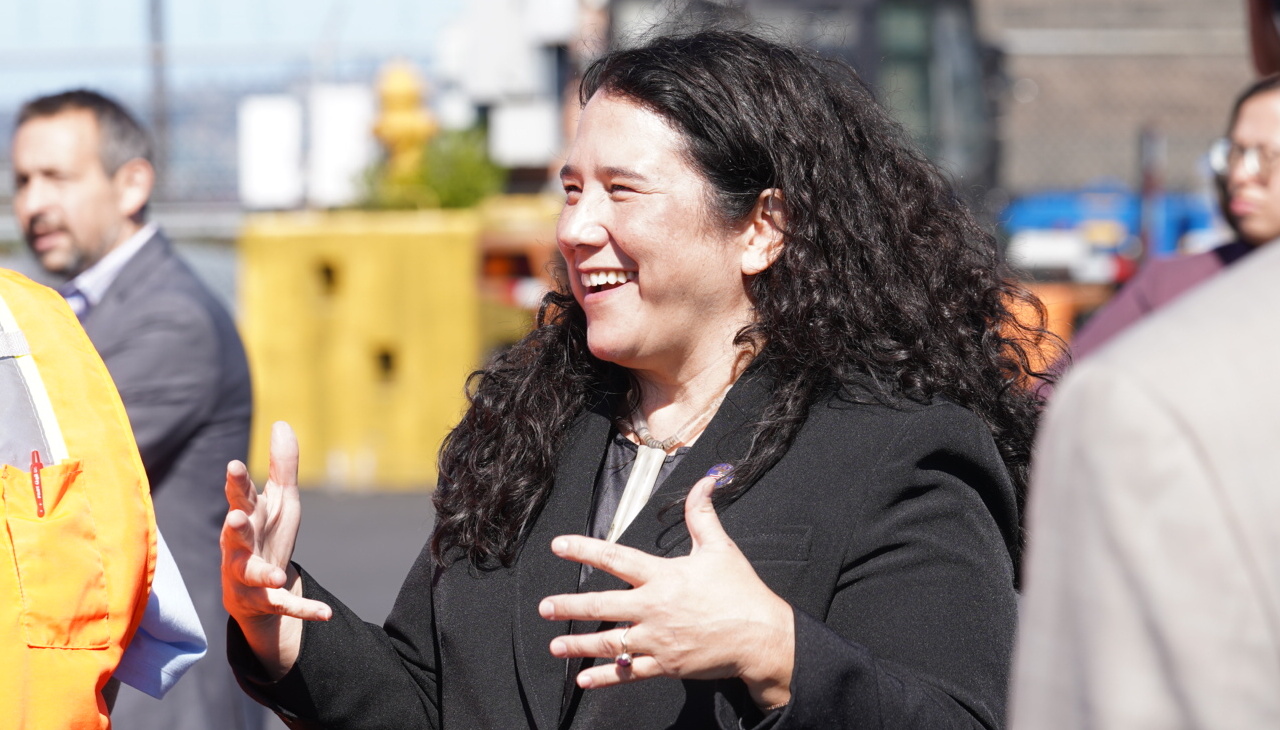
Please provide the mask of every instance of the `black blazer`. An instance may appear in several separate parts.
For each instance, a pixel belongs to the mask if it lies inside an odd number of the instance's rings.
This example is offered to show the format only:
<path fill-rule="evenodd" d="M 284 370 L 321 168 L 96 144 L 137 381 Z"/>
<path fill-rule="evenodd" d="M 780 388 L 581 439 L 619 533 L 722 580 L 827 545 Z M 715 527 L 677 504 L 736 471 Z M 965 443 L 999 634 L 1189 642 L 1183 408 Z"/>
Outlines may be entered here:
<path fill-rule="evenodd" d="M 306 624 L 299 661 L 278 683 L 266 682 L 233 621 L 231 655 L 245 689 L 302 728 L 738 728 L 739 723 L 784 728 L 905 728 L 1000 727 L 1015 620 L 1012 549 L 1018 535 L 1014 490 L 987 429 L 974 414 L 951 403 L 892 406 L 859 402 L 847 393 L 816 404 L 785 457 L 737 500 L 719 510 L 723 524 L 764 581 L 796 609 L 796 652 L 791 704 L 784 710 L 762 719 L 739 680 L 707 681 L 654 680 L 583 692 L 569 680 L 576 668 L 552 657 L 547 646 L 557 634 L 596 631 L 600 624 L 552 622 L 540 618 L 536 606 L 544 596 L 577 590 L 579 565 L 556 558 L 548 546 L 554 535 L 586 532 L 596 479 L 611 431 L 608 403 L 581 415 L 560 459 L 555 485 L 512 569 L 479 571 L 462 561 L 437 569 L 424 548 L 383 628 L 365 624 L 304 574 L 305 594 L 334 606 L 331 622 Z M 691 548 L 680 508 L 659 512 L 680 496 L 712 465 L 744 455 L 751 425 L 767 403 L 770 382 L 762 376 L 746 376 L 734 387 L 712 423 L 618 541 L 657 555 L 686 555 Z M 597 569 L 582 586 L 583 592 L 623 588 L 622 581 Z"/>

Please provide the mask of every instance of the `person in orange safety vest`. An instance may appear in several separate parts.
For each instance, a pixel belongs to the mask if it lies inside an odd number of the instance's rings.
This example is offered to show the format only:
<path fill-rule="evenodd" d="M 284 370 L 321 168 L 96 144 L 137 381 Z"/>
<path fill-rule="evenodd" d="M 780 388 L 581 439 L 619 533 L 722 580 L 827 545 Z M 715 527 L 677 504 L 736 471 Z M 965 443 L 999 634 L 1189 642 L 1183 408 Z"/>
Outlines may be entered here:
<path fill-rule="evenodd" d="M 0 475 L 2 482 L 0 551 L 0 657 L 0 728 L 110 728 L 109 709 L 102 693 L 144 615 L 157 558 L 156 530 L 147 480 L 123 405 L 101 359 L 61 295 L 11 271 L 0 270 Z"/>

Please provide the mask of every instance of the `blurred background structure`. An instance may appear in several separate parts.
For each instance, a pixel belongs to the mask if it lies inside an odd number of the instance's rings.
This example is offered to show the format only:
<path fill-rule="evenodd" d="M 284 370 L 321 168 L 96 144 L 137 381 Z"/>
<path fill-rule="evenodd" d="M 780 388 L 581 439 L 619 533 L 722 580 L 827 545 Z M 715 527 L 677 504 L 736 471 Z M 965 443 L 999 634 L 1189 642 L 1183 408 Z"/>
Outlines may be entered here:
<path fill-rule="evenodd" d="M 979 0 L 980 34 L 1002 54 L 998 184 L 989 194 L 988 209 L 998 217 L 1009 244 L 1007 256 L 1034 278 L 1041 297 L 1049 306 L 1053 327 L 1068 339 L 1075 326 L 1127 279 L 1146 258 L 1203 252 L 1230 239 L 1219 212 L 1206 152 L 1211 140 L 1223 135 L 1233 97 L 1252 79 L 1246 0 L 1083 0 L 1066 4 L 1029 0 Z"/>
<path fill-rule="evenodd" d="M 256 402 L 253 471 L 263 474 L 267 427 L 277 418 L 292 421 L 302 440 L 304 481 L 343 493 L 309 495 L 297 556 L 369 621 L 382 621 L 411 558 L 431 530 L 430 489 L 439 442 L 462 410 L 465 375 L 528 327 L 555 260 L 554 227 L 561 197 L 555 177 L 577 113 L 575 77 L 598 54 L 658 30 L 716 23 L 755 30 L 848 60 L 954 181 L 959 192 L 1006 242 L 1008 255 L 1051 305 L 1052 323 L 1064 336 L 1146 258 L 1203 250 L 1223 239 L 1206 162 L 1208 144 L 1223 133 L 1231 99 L 1252 77 L 1244 0 L 413 0 L 44 0 L 0 4 L 0 265 L 40 277 L 12 218 L 9 140 L 17 107 L 31 96 L 88 86 L 117 97 L 149 125 L 157 139 L 161 180 L 151 211 L 185 256 L 237 314 L 253 368 Z M 371 568 L 371 554 L 406 560 Z M 407 493 L 351 494 L 390 487 Z"/>
<path fill-rule="evenodd" d="M 160 182 L 151 213 L 238 315 L 255 373 L 259 447 L 272 420 L 289 419 L 303 438 L 307 482 L 348 487 L 430 487 L 438 443 L 461 410 L 465 375 L 527 328 L 555 261 L 556 172 L 577 115 L 576 76 L 598 54 L 656 32 L 716 25 L 754 30 L 850 62 L 955 183 L 958 191 L 1006 241 L 1008 255 L 1051 304 L 1054 326 L 1065 336 L 1147 257 L 1205 250 L 1224 238 L 1204 153 L 1224 128 L 1230 100 L 1251 79 L 1245 0 L 592 0 L 44 0 L 0 5 L 0 238 L 0 263 L 38 276 L 10 214 L 11 179 L 8 144 L 17 107 L 35 95 L 86 85 L 116 96 L 147 122 L 156 137 Z"/>

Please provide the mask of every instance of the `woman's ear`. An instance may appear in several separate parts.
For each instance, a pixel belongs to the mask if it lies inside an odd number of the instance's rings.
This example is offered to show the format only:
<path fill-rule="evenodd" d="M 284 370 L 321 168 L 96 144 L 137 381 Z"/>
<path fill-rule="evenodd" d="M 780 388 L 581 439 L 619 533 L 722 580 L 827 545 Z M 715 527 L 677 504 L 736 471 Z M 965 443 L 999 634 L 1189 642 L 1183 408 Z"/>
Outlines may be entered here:
<path fill-rule="evenodd" d="M 771 266 L 781 253 L 784 246 L 786 225 L 782 191 L 776 188 L 770 188 L 761 192 L 750 215 L 748 223 L 742 261 L 742 273 L 749 276 L 758 274 Z"/>

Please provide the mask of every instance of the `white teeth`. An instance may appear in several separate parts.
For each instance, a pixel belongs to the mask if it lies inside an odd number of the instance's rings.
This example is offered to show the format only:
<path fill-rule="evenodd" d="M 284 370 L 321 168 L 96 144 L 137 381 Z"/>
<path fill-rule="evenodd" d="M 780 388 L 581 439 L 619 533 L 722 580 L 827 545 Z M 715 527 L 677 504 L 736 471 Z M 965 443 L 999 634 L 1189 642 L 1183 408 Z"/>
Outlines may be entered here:
<path fill-rule="evenodd" d="M 586 272 L 580 273 L 580 280 L 583 286 L 588 288 L 623 283 L 634 280 L 635 276 L 635 272 L 631 271 L 615 270 L 603 271 Z"/>

